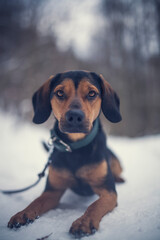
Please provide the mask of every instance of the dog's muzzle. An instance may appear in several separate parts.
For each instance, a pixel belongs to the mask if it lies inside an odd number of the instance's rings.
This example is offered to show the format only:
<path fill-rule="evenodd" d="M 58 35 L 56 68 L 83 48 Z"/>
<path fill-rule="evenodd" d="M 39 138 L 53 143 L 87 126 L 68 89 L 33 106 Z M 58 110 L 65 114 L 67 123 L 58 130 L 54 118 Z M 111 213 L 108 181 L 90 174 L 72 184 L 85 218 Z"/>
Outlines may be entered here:
<path fill-rule="evenodd" d="M 80 110 L 69 110 L 66 114 L 65 119 L 66 117 L 66 122 L 71 125 L 77 127 L 78 127 L 82 124 L 83 124 L 84 119 L 85 117 L 84 113 Z"/>
<path fill-rule="evenodd" d="M 85 116 L 84 112 L 78 109 L 74 109 L 66 112 L 65 117 L 65 121 L 64 119 L 61 123 L 61 129 L 63 132 L 74 133 L 88 133 L 88 124 L 86 124 L 85 117 Z"/>

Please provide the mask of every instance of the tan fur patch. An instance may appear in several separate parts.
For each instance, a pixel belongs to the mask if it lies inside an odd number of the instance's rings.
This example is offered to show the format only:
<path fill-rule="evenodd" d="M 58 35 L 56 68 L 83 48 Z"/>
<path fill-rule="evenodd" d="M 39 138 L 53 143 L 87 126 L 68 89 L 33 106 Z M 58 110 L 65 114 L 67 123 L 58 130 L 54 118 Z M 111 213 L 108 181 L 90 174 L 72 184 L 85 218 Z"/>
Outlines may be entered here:
<path fill-rule="evenodd" d="M 101 99 L 99 95 L 99 90 L 93 85 L 85 78 L 79 83 L 79 86 L 77 92 L 78 97 L 82 99 L 81 104 L 82 102 L 82 110 L 85 114 L 86 118 L 90 124 L 89 128 L 91 131 L 93 121 L 98 117 L 100 111 L 101 105 Z M 90 91 L 96 91 L 94 92 L 98 93 L 97 97 L 91 101 L 88 101 L 86 98 L 86 97 L 89 92 Z"/>
<path fill-rule="evenodd" d="M 63 90 L 66 96 L 66 99 L 63 101 L 60 100 L 55 96 L 54 95 L 51 101 L 51 104 L 53 112 L 55 116 L 58 121 L 59 125 L 59 129 L 61 130 L 61 121 L 65 121 L 65 115 L 68 110 L 69 110 L 69 106 L 76 93 L 75 90 L 74 84 L 72 80 L 70 79 L 65 79 L 62 83 L 55 88 L 54 91 L 55 92 L 59 90 Z"/>
<path fill-rule="evenodd" d="M 61 119 L 65 119 L 65 113 L 68 111 L 70 103 L 75 95 L 75 89 L 73 81 L 70 79 L 65 79 L 62 83 L 55 88 L 54 91 L 55 92 L 59 90 L 63 90 L 67 98 L 65 101 L 62 101 L 60 100 L 55 96 L 54 95 L 51 101 L 51 105 L 53 110 L 53 112 L 57 120 L 60 122 Z"/>
<path fill-rule="evenodd" d="M 52 167 L 50 167 L 49 170 L 49 181 L 52 187 L 56 189 L 65 189 L 72 186 L 74 183 L 74 178 L 72 174 L 68 171 L 64 169 L 60 170 L 58 170 Z"/>
<path fill-rule="evenodd" d="M 119 159 L 113 158 L 110 159 L 110 164 L 111 170 L 114 176 L 120 176 L 120 175 L 122 172 L 122 168 L 119 161 L 117 160 Z"/>
<path fill-rule="evenodd" d="M 83 179 L 88 183 L 91 185 L 96 186 L 100 185 L 102 182 L 104 178 L 107 174 L 107 163 L 104 159 L 101 163 L 97 164 L 84 166 L 77 171 L 76 176 Z"/>
<path fill-rule="evenodd" d="M 94 189 L 95 193 L 96 193 L 101 197 L 91 205 L 87 210 L 87 211 L 90 216 L 90 217 L 94 218 L 99 222 L 104 215 L 109 212 L 113 210 L 114 207 L 116 207 L 117 201 L 117 197 L 116 193 L 107 191 L 107 190 L 99 188 L 95 188 L 97 189 Z"/>
<path fill-rule="evenodd" d="M 87 135 L 83 133 L 69 133 L 67 134 L 69 138 L 70 139 L 73 141 L 76 141 L 82 139 Z"/>

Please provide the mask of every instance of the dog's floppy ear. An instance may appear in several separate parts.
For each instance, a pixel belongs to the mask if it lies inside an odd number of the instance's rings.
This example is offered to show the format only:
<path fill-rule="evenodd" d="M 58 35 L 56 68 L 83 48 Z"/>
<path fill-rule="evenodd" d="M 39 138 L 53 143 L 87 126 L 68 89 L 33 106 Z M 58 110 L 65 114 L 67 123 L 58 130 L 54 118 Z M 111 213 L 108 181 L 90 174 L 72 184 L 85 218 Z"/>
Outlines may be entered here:
<path fill-rule="evenodd" d="M 34 94 L 32 98 L 32 101 L 34 112 L 33 122 L 37 124 L 40 124 L 46 121 L 49 117 L 51 113 L 52 108 L 51 110 L 50 97 L 50 83 L 54 76 L 52 75 Z"/>
<path fill-rule="evenodd" d="M 101 82 L 102 92 L 102 103 L 101 108 L 102 106 L 102 111 L 106 118 L 110 121 L 114 123 L 120 122 L 122 119 L 119 108 L 120 104 L 120 101 L 118 96 L 115 91 L 114 91 L 110 85 L 104 78 L 100 73 Z"/>

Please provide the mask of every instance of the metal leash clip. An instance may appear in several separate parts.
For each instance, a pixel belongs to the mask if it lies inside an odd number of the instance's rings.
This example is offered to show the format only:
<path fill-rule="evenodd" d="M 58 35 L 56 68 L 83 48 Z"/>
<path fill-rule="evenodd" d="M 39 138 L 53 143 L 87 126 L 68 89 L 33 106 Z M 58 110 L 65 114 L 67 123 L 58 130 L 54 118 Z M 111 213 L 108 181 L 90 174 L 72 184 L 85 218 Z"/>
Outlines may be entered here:
<path fill-rule="evenodd" d="M 66 151 L 68 152 L 72 152 L 72 150 L 70 146 L 61 140 L 59 140 L 60 143 L 66 147 Z"/>
<path fill-rule="evenodd" d="M 52 152 L 54 147 L 54 142 L 56 142 L 56 141 L 63 145 L 64 146 L 66 151 L 68 152 L 72 152 L 72 151 L 71 147 L 60 139 L 56 138 L 58 137 L 54 137 L 52 138 L 51 138 L 48 140 L 48 144 L 51 148 L 52 146 Z"/>
<path fill-rule="evenodd" d="M 58 139 L 56 137 L 52 137 L 54 138 L 50 137 L 48 141 L 48 144 L 51 148 L 54 144 L 54 142 Z"/>

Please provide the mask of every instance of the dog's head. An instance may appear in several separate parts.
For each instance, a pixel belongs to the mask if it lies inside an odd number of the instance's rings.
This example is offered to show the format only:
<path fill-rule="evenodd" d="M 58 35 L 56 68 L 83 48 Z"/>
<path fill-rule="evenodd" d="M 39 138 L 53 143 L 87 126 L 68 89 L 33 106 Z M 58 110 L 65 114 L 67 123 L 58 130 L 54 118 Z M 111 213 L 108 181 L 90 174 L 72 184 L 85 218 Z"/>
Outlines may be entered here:
<path fill-rule="evenodd" d="M 34 94 L 32 99 L 34 110 L 34 114 L 33 123 L 39 124 L 45 122 L 49 117 L 52 110 L 55 117 L 58 121 L 60 130 L 65 133 L 87 133 L 91 130 L 94 120 L 99 116 L 101 108 L 105 117 L 110 121 L 115 123 L 121 121 L 121 117 L 119 107 L 120 102 L 118 97 L 116 93 L 112 88 L 108 82 L 104 79 L 102 75 L 97 75 L 96 73 L 84 71 L 70 71 L 68 72 L 60 73 L 55 76 L 51 76 Z"/>

